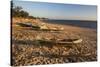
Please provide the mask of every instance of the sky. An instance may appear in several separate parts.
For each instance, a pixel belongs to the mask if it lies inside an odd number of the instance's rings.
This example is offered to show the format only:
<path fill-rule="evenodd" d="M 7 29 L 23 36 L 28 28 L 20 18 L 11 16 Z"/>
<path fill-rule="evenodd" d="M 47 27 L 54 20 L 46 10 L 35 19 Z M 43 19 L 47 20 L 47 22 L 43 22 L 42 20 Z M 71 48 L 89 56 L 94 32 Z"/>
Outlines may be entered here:
<path fill-rule="evenodd" d="M 15 1 L 17 0 L 13 1 L 14 5 L 16 6 L 20 6 L 24 9 L 23 10 L 27 11 L 30 15 L 37 17 L 43 17 L 51 19 L 56 19 L 71 20 L 94 20 L 92 21 L 97 20 L 97 6 L 95 5 L 83 5 L 69 4 L 54 3 L 41 2 L 27 1 Z"/>

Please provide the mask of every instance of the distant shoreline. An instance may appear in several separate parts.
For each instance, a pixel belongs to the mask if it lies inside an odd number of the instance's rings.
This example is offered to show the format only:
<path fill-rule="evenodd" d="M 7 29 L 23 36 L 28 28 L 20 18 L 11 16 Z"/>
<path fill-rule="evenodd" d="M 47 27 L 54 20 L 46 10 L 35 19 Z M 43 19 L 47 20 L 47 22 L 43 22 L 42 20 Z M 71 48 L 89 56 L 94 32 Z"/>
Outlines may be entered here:
<path fill-rule="evenodd" d="M 63 20 L 67 21 L 65 20 L 70 21 L 80 21 L 87 22 L 85 21 L 90 22 L 97 22 L 97 20 L 79 20 L 67 19 L 46 19 L 49 20 Z"/>

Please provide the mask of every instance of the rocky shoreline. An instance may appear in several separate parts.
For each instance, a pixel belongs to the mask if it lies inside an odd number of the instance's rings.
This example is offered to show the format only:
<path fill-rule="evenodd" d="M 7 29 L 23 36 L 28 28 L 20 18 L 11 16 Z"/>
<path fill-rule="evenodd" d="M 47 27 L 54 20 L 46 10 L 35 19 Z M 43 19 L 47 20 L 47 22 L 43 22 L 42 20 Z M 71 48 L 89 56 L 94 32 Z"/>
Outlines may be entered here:
<path fill-rule="evenodd" d="M 37 19 L 38 20 L 26 19 L 27 20 L 23 19 L 13 18 L 12 23 L 12 59 L 11 57 L 12 64 L 13 66 L 28 65 L 35 65 L 52 64 L 59 64 L 66 63 L 79 62 L 96 61 L 97 61 L 97 35 L 96 30 L 92 29 L 76 27 L 67 25 L 50 24 L 48 23 L 46 24 L 50 27 L 62 27 L 65 29 L 62 31 L 55 31 L 57 32 L 49 31 L 33 30 L 29 27 L 22 27 L 15 24 L 18 22 L 31 22 L 36 24 L 40 23 L 44 23 L 43 22 Z M 57 46 L 57 44 L 49 44 L 51 43 L 43 44 L 42 46 L 42 44 L 38 42 L 34 43 L 34 39 L 38 36 L 39 36 L 47 38 L 54 38 L 58 39 L 67 38 L 67 39 L 72 38 L 81 38 L 83 39 L 82 43 L 71 46 L 66 47 L 62 46 Z"/>

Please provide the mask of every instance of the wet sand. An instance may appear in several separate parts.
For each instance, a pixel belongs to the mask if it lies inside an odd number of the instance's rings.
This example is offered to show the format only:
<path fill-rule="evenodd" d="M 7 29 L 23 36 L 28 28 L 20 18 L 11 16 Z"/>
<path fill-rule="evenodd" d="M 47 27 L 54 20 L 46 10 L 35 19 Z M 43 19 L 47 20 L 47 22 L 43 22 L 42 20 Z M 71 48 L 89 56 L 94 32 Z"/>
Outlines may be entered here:
<path fill-rule="evenodd" d="M 18 22 L 25 22 L 29 21 L 33 23 L 43 23 L 42 21 L 38 20 L 27 20 L 29 19 L 25 20 L 13 19 L 12 24 L 12 64 L 13 66 L 26 65 L 31 65 L 54 64 L 66 63 L 79 62 L 96 61 L 97 59 L 97 33 L 95 29 L 84 28 L 72 26 L 66 25 L 53 24 L 47 23 L 46 25 L 50 27 L 62 27 L 65 29 L 62 31 L 55 31 L 57 32 L 51 31 L 52 32 L 48 31 L 34 30 L 32 28 L 28 27 L 22 27 L 15 24 Z M 67 39 L 76 38 L 81 38 L 83 39 L 82 43 L 76 44 L 71 45 L 73 46 L 62 46 L 58 44 L 54 44 L 48 43 L 42 44 L 38 42 L 34 42 L 34 39 L 37 37 L 35 36 L 39 36 L 47 38 L 54 38 L 58 39 L 69 38 Z M 67 43 L 66 45 L 68 45 Z"/>

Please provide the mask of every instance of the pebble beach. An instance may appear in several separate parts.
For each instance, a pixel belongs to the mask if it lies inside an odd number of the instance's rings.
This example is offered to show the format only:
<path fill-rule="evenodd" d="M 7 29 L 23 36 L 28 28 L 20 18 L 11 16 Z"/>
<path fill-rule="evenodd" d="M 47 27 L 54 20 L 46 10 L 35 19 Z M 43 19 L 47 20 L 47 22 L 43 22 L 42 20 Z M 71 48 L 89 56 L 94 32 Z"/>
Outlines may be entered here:
<path fill-rule="evenodd" d="M 45 23 L 40 20 L 30 19 L 26 19 L 12 18 L 12 39 L 11 50 L 12 48 L 11 55 L 12 55 L 11 58 L 12 66 L 20 66 L 37 65 L 52 64 L 56 64 L 71 63 L 84 62 L 97 61 L 97 31 L 95 29 L 83 28 L 74 26 L 66 25 L 54 24 L 46 23 L 47 26 L 52 28 L 53 27 L 57 27 L 62 28 L 63 26 L 64 30 L 62 31 L 49 31 L 33 30 L 32 28 L 28 27 L 22 27 L 15 24 L 19 22 L 25 23 L 23 22 L 32 22 L 34 24 Z M 67 47 L 57 44 L 52 44 L 50 43 L 42 44 L 38 42 L 34 42 L 34 40 L 35 40 L 37 36 L 38 36 L 46 38 L 51 38 L 62 39 L 64 38 L 69 39 L 78 38 L 82 38 L 83 41 L 81 43 L 77 44 L 72 44 L 72 46 L 65 46 Z M 65 44 L 68 45 L 70 44 Z"/>

